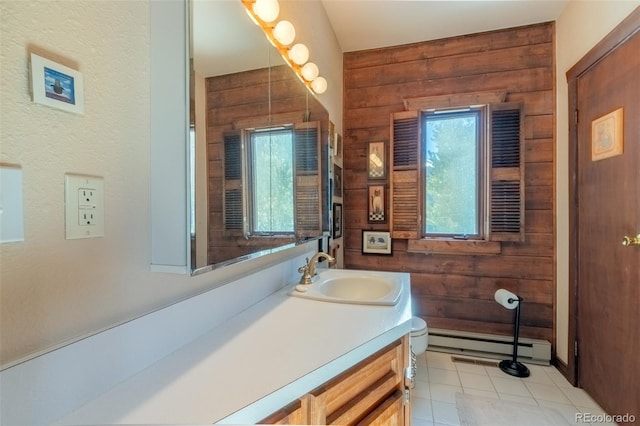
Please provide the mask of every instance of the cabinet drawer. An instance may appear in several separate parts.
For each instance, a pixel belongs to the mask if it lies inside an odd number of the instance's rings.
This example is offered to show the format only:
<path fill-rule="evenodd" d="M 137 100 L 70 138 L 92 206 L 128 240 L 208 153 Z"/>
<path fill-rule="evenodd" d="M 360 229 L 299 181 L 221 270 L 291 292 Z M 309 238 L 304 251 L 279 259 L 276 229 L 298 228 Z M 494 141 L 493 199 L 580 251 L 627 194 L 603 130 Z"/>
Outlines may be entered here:
<path fill-rule="evenodd" d="M 398 389 L 403 386 L 403 340 L 398 340 L 363 361 L 310 393 L 312 401 L 311 406 L 312 419 L 323 424 L 322 420 L 326 420 L 326 424 L 354 424 L 364 418 Z"/>

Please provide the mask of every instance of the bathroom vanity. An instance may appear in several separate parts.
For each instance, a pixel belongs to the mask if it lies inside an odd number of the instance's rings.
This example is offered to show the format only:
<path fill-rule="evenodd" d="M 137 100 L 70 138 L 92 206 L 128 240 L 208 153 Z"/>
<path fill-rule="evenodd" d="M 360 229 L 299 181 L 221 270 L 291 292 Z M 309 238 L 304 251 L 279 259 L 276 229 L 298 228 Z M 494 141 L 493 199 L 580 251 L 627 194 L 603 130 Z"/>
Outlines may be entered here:
<path fill-rule="evenodd" d="M 260 423 L 343 424 L 361 421 L 369 424 L 375 418 L 382 422 L 386 419 L 393 424 L 403 424 L 410 405 L 405 403 L 406 376 L 410 358 L 408 338 L 411 328 L 411 308 L 409 274 L 381 273 L 400 279 L 402 290 L 396 305 L 372 305 L 321 301 L 289 296 L 297 283 L 291 283 L 253 306 L 153 364 L 62 418 L 55 424 L 203 424 L 207 423 L 248 424 Z"/>

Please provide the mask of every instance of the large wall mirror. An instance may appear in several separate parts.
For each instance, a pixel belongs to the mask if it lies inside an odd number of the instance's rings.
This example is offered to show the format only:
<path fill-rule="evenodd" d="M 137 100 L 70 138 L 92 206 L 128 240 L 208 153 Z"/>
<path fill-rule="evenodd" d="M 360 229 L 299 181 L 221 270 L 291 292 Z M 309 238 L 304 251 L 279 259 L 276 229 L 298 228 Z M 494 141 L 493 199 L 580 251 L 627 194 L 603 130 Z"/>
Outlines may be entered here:
<path fill-rule="evenodd" d="M 252 22 L 240 0 L 190 0 L 191 59 L 190 68 L 191 211 L 191 272 L 196 274 L 321 237 L 329 227 L 328 161 L 329 117 L 325 108 L 311 93 L 266 38 L 261 28 Z"/>

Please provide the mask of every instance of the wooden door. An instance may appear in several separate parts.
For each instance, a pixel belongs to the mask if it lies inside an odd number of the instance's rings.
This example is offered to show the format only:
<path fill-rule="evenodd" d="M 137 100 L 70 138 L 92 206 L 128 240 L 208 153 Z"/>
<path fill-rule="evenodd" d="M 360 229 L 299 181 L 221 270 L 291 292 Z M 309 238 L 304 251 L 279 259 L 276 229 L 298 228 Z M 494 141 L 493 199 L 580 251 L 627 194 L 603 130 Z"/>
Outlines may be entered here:
<path fill-rule="evenodd" d="M 578 382 L 610 415 L 631 413 L 638 419 L 640 415 L 640 246 L 624 246 L 622 242 L 625 235 L 634 236 L 640 232 L 640 31 L 596 61 L 577 77 L 575 98 L 577 121 L 575 192 L 577 203 L 575 215 L 577 228 L 576 252 L 577 258 L 576 282 L 577 296 L 577 352 Z M 605 127 L 613 122 L 592 128 L 593 121 L 623 107 L 623 134 Z M 593 153 L 609 152 L 613 145 L 608 136 L 623 137 L 623 154 L 593 161 Z"/>

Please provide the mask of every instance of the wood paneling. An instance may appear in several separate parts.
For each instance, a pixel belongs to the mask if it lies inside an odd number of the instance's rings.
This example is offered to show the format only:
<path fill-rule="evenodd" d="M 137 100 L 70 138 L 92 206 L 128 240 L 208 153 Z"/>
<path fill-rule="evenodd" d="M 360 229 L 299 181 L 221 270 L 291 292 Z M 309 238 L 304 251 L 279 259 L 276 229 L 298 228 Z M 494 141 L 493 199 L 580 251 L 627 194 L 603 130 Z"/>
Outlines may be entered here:
<path fill-rule="evenodd" d="M 553 22 L 396 47 L 345 53 L 344 58 L 344 82 L 345 266 L 349 268 L 411 272 L 414 314 L 427 319 L 429 327 L 512 335 L 513 314 L 494 302 L 493 295 L 498 288 L 507 288 L 524 298 L 521 333 L 525 337 L 553 340 L 553 330 L 555 214 L 553 125 L 555 120 L 553 55 L 554 29 Z M 369 224 L 367 220 L 366 187 L 366 145 L 370 140 L 390 139 L 389 116 L 403 110 L 405 99 L 461 93 L 495 91 L 507 91 L 506 102 L 522 102 L 524 106 L 525 146 L 525 242 L 502 242 L 500 254 L 469 255 L 459 254 L 410 253 L 406 240 L 393 239 L 392 256 L 362 255 L 361 248 L 362 229 L 387 230 L 388 224 Z"/>
<path fill-rule="evenodd" d="M 206 78 L 207 102 L 207 138 L 209 217 L 208 263 L 216 263 L 255 252 L 261 249 L 295 242 L 295 236 L 278 238 L 266 237 L 253 237 L 247 240 L 242 236 L 226 235 L 224 229 L 223 200 L 223 174 L 224 166 L 223 133 L 249 127 L 265 127 L 271 123 L 286 124 L 300 123 L 304 121 L 317 121 L 328 122 L 328 114 L 319 102 L 309 102 L 307 89 L 298 80 L 287 65 L 273 66 L 274 67 Z M 328 140 L 328 135 L 322 133 L 322 140 Z M 305 112 L 308 108 L 310 116 L 305 119 Z M 326 126 L 322 125 L 322 132 L 326 132 Z"/>

